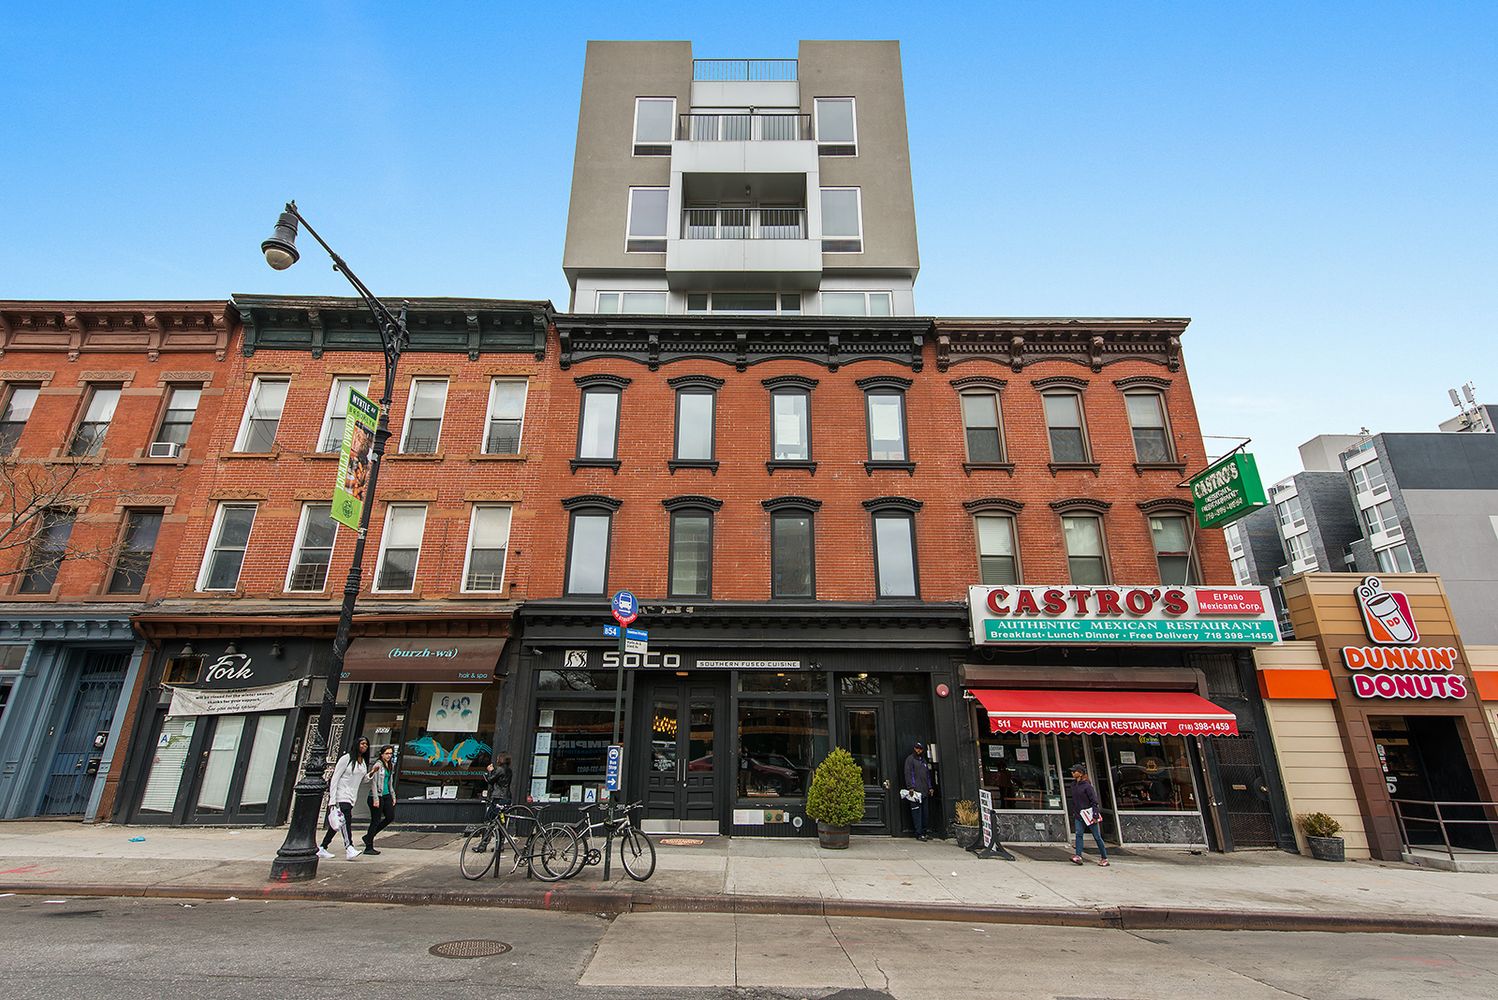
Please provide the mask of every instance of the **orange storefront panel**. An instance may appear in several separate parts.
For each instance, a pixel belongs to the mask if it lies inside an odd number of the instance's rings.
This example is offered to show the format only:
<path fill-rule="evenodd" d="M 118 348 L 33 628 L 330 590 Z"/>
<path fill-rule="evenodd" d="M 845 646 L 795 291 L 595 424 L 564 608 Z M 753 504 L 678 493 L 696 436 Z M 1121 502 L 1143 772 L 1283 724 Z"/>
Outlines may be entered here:
<path fill-rule="evenodd" d="M 1260 669 L 1258 675 L 1261 694 L 1265 699 L 1296 700 L 1335 700 L 1336 696 L 1330 671 L 1324 670 L 1300 669 Z"/>

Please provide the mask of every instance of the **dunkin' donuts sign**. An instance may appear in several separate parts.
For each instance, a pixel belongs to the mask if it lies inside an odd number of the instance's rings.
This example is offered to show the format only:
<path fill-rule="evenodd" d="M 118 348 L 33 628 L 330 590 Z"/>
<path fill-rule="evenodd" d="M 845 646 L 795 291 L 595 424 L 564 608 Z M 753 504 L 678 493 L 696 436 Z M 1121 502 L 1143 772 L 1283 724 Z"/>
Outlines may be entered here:
<path fill-rule="evenodd" d="M 1342 659 L 1351 674 L 1354 692 L 1361 698 L 1463 699 L 1468 693 L 1468 678 L 1454 672 L 1460 658 L 1456 647 L 1418 645 L 1420 635 L 1406 594 L 1385 589 L 1378 577 L 1368 576 L 1357 586 L 1355 595 L 1366 633 L 1373 645 L 1342 647 Z"/>

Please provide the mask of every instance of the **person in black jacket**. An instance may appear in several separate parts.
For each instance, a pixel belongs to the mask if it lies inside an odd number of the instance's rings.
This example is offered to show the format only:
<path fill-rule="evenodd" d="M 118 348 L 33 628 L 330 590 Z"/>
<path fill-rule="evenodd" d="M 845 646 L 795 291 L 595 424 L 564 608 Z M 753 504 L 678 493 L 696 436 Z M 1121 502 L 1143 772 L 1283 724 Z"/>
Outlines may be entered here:
<path fill-rule="evenodd" d="M 1074 817 L 1075 851 L 1071 859 L 1074 864 L 1083 865 L 1083 849 L 1084 832 L 1090 830 L 1098 848 L 1100 856 L 1099 866 L 1109 866 L 1106 848 L 1102 837 L 1101 818 L 1101 803 L 1097 791 L 1088 778 L 1085 769 L 1080 765 L 1074 765 L 1071 770 L 1073 783 L 1070 793 L 1070 801 Z"/>
<path fill-rule="evenodd" d="M 930 839 L 927 829 L 930 797 L 935 789 L 930 765 L 925 756 L 923 743 L 915 742 L 912 753 L 904 760 L 903 770 L 904 792 L 902 796 L 906 798 L 910 807 L 915 839 L 925 841 Z"/>

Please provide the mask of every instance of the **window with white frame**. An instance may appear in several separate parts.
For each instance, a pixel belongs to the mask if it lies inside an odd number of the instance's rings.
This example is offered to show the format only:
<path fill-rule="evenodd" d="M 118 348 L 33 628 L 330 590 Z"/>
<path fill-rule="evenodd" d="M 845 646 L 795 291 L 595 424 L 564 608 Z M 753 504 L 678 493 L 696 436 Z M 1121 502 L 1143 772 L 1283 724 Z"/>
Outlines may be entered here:
<path fill-rule="evenodd" d="M 1161 515 L 1149 517 L 1149 526 L 1156 556 L 1160 582 L 1167 585 L 1195 585 L 1197 581 L 1191 557 L 1191 538 L 1187 518 L 1183 515 Z"/>
<path fill-rule="evenodd" d="M 496 592 L 502 591 L 511 518 L 511 508 L 506 505 L 479 505 L 474 507 L 470 527 L 462 588 L 464 592 Z"/>
<path fill-rule="evenodd" d="M 337 522 L 331 518 L 331 504 L 305 504 L 302 509 L 295 543 L 288 569 L 285 590 L 289 592 L 307 592 L 320 593 L 325 589 L 336 538 Z"/>
<path fill-rule="evenodd" d="M 676 98 L 637 97 L 635 103 L 633 154 L 639 156 L 669 156 L 671 152 L 671 143 L 674 136 L 676 116 Z"/>
<path fill-rule="evenodd" d="M 1231 561 L 1235 584 L 1239 586 L 1247 585 L 1251 583 L 1249 573 L 1247 557 L 1240 556 L 1232 558 Z"/>
<path fill-rule="evenodd" d="M 669 188 L 631 188 L 629 192 L 626 252 L 641 252 L 664 253 L 666 248 Z"/>
<path fill-rule="evenodd" d="M 341 450 L 349 400 L 351 391 L 356 391 L 368 397 L 370 381 L 369 377 L 338 377 L 333 380 L 318 443 L 318 452 L 336 452 Z"/>
<path fill-rule="evenodd" d="M 1406 573 L 1415 571 L 1411 553 L 1408 545 L 1404 543 L 1376 551 L 1375 555 L 1380 571 L 1387 573 Z"/>
<path fill-rule="evenodd" d="M 202 390 L 200 386 L 186 386 L 178 385 L 170 388 L 166 406 L 161 423 L 152 443 L 175 443 L 179 450 L 186 446 L 200 401 Z"/>
<path fill-rule="evenodd" d="M 980 583 L 989 586 L 1017 584 L 1019 580 L 1013 519 L 1010 515 L 992 514 L 979 514 L 975 516 L 975 523 L 980 569 Z"/>
<path fill-rule="evenodd" d="M 527 398 L 528 384 L 524 379 L 496 379 L 492 380 L 489 398 L 483 452 L 487 454 L 499 454 L 512 455 L 519 454 L 522 439 L 524 416 Z"/>
<path fill-rule="evenodd" d="M 84 457 L 98 454 L 115 412 L 121 392 L 120 386 L 93 386 L 90 391 L 89 400 L 82 417 L 73 434 L 68 452 L 69 456 Z"/>
<path fill-rule="evenodd" d="M 826 156 L 851 156 L 857 154 L 857 138 L 855 100 L 851 97 L 834 98 L 816 98 L 814 104 L 816 134 L 819 154 Z"/>
<path fill-rule="evenodd" d="M 1387 492 L 1386 477 L 1380 460 L 1376 459 L 1351 469 L 1351 476 L 1355 490 L 1359 493 Z"/>
<path fill-rule="evenodd" d="M 1311 547 L 1308 534 L 1304 534 L 1292 535 L 1285 538 L 1285 547 L 1290 562 L 1296 572 L 1308 569 L 1313 570 L 1318 568 L 1318 561 Z"/>
<path fill-rule="evenodd" d="M 667 312 L 668 304 L 668 293 L 664 291 L 632 290 L 601 290 L 596 293 L 596 312 L 614 314 L 663 314 Z"/>
<path fill-rule="evenodd" d="M 1141 464 L 1165 464 L 1174 462 L 1175 458 L 1170 437 L 1162 394 L 1158 392 L 1130 392 L 1125 395 L 1126 408 L 1136 453 L 1136 460 Z"/>
<path fill-rule="evenodd" d="M 689 292 L 686 297 L 686 310 L 690 313 L 705 313 L 709 312 L 799 315 L 801 311 L 802 297 L 800 292 Z"/>
<path fill-rule="evenodd" d="M 235 452 L 252 453 L 264 453 L 273 451 L 289 388 L 289 380 L 285 378 L 268 378 L 256 377 L 253 381 L 250 394 L 234 448 Z"/>
<path fill-rule="evenodd" d="M 1043 396 L 1043 407 L 1046 419 L 1052 462 L 1059 464 L 1081 464 L 1089 462 L 1089 452 L 1085 430 L 1080 393 L 1069 391 L 1048 393 Z"/>
<path fill-rule="evenodd" d="M 862 252 L 861 202 L 860 189 L 855 187 L 845 188 L 820 188 L 822 223 L 822 249 L 824 253 Z"/>
<path fill-rule="evenodd" d="M 200 572 L 197 589 L 201 591 L 231 591 L 237 588 L 246 553 L 248 541 L 257 511 L 257 504 L 222 503 L 216 512 L 210 535 L 210 540 Z"/>
<path fill-rule="evenodd" d="M 398 504 L 388 507 L 381 539 L 377 573 L 374 590 L 384 592 L 412 592 L 414 587 L 427 510 L 425 505 Z"/>
<path fill-rule="evenodd" d="M 1401 531 L 1399 518 L 1393 500 L 1387 500 L 1372 506 L 1361 510 L 1362 517 L 1369 533 L 1396 533 Z"/>
<path fill-rule="evenodd" d="M 892 316 L 892 291 L 827 291 L 820 292 L 822 314 L 832 316 Z"/>
<path fill-rule="evenodd" d="M 1278 522 L 1282 529 L 1291 530 L 1305 526 L 1305 520 L 1301 503 L 1297 494 L 1275 504 Z"/>
<path fill-rule="evenodd" d="M 438 450 L 449 383 L 444 379 L 415 379 L 412 384 L 401 450 L 402 454 L 436 454 Z"/>
<path fill-rule="evenodd" d="M 1070 582 L 1079 585 L 1105 585 L 1109 583 L 1101 522 L 1098 517 L 1090 515 L 1071 515 L 1062 518 L 1063 531 L 1069 566 Z"/>

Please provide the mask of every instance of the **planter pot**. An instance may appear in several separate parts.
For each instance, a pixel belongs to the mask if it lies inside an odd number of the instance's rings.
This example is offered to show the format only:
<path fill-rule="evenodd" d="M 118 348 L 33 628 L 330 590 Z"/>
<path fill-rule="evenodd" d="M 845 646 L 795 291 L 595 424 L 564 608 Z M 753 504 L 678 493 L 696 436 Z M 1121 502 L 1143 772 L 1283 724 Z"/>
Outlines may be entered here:
<path fill-rule="evenodd" d="M 1339 837 L 1313 837 L 1308 836 L 1307 841 L 1313 858 L 1324 861 L 1341 862 L 1345 861 L 1344 840 Z"/>
<path fill-rule="evenodd" d="M 849 848 L 850 826 L 833 826 L 818 821 L 817 828 L 819 843 L 822 848 L 844 850 Z"/>
<path fill-rule="evenodd" d="M 957 847 L 963 850 L 969 850 L 978 844 L 981 834 L 981 827 L 976 825 L 965 825 L 953 823 L 950 827 Z"/>

